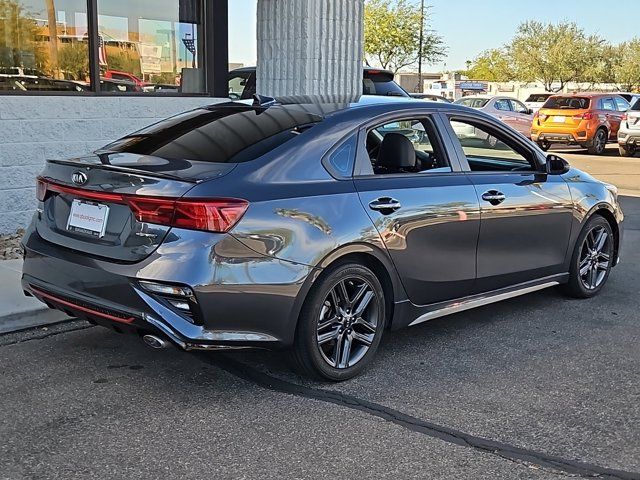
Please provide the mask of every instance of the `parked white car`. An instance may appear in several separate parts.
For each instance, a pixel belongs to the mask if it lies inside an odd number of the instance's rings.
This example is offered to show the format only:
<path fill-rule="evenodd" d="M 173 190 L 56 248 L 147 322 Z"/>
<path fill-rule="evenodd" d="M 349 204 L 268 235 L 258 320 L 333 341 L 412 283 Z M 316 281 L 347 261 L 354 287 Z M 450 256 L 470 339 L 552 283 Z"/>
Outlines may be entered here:
<path fill-rule="evenodd" d="M 634 155 L 639 148 L 640 150 L 640 99 L 637 99 L 626 113 L 623 114 L 617 136 L 620 155 L 626 157 Z"/>
<path fill-rule="evenodd" d="M 535 113 L 542 107 L 549 97 L 553 95 L 552 93 L 535 93 L 537 94 L 532 94 L 524 101 L 525 105 Z"/>

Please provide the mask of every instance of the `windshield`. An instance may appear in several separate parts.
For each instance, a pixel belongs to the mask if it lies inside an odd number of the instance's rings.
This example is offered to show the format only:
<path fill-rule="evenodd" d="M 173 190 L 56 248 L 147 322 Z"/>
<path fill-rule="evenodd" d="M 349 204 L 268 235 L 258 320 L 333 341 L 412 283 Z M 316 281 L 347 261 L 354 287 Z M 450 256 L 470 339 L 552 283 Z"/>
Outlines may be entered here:
<path fill-rule="evenodd" d="M 529 96 L 525 102 L 538 103 L 543 103 L 552 95 L 550 94 L 533 94 Z"/>
<path fill-rule="evenodd" d="M 543 106 L 543 108 L 554 109 L 588 109 L 590 105 L 590 99 L 585 97 L 563 96 L 555 96 L 548 99 Z"/>
<path fill-rule="evenodd" d="M 256 108 L 249 106 L 237 106 L 233 107 L 203 108 L 177 115 L 115 141 L 100 150 L 107 152 L 120 152 L 154 156 L 167 159 L 202 161 L 216 163 L 240 163 L 256 159 L 290 140 L 311 126 L 321 121 L 322 117 L 294 108 L 280 107 Z"/>
<path fill-rule="evenodd" d="M 385 72 L 374 73 L 365 71 L 363 79 L 363 94 L 368 95 L 391 96 L 398 96 L 405 97 L 409 95 L 397 84 L 393 81 L 393 77 Z"/>
<path fill-rule="evenodd" d="M 480 98 L 466 97 L 468 98 L 463 98 L 456 101 L 455 103 L 469 107 L 478 109 L 484 107 L 488 103 L 489 99 L 485 98 Z"/>

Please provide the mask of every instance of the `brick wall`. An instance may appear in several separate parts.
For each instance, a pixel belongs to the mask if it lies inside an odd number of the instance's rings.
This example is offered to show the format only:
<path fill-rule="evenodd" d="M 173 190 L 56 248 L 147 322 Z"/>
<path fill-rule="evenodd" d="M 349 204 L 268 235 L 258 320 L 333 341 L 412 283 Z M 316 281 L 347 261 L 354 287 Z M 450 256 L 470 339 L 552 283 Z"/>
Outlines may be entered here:
<path fill-rule="evenodd" d="M 221 100 L 210 98 L 104 97 L 36 96 L 0 96 L 0 234 L 13 232 L 30 221 L 35 205 L 35 178 L 41 170 L 45 160 L 65 158 L 86 154 L 119 137 L 174 114 L 202 105 L 214 103 Z"/>

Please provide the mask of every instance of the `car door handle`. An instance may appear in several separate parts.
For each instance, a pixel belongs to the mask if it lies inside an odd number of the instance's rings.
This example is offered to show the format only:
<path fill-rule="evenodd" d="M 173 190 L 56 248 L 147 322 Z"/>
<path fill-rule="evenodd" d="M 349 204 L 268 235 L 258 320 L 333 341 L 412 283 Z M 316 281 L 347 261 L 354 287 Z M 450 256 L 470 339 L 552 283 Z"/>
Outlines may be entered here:
<path fill-rule="evenodd" d="M 369 207 L 373 210 L 379 211 L 385 214 L 390 213 L 397 210 L 401 208 L 401 203 L 397 200 L 393 198 L 389 197 L 381 197 L 375 200 L 374 200 L 369 203 Z"/>
<path fill-rule="evenodd" d="M 489 190 L 482 195 L 482 199 L 492 204 L 493 205 L 497 205 L 503 202 L 506 198 L 506 197 L 503 193 L 496 190 Z"/>

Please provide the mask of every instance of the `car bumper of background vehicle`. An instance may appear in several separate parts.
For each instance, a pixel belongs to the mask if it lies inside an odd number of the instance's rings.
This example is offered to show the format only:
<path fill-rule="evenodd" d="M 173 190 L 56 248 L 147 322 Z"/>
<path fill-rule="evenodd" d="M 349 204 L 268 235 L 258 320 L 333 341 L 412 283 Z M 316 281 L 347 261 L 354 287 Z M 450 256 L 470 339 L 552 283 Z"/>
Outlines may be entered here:
<path fill-rule="evenodd" d="M 183 254 L 179 274 L 191 273 L 197 281 L 192 284 L 186 282 L 188 277 L 177 275 L 175 270 L 167 268 L 160 249 L 146 260 L 135 264 L 116 264 L 95 260 L 80 259 L 80 255 L 47 243 L 32 232 L 26 241 L 22 283 L 23 290 L 39 299 L 51 307 L 123 333 L 143 334 L 150 333 L 160 334 L 183 349 L 280 348 L 291 344 L 295 331 L 298 294 L 312 268 L 261 255 L 249 250 L 230 236 L 227 246 L 216 245 L 219 255 L 212 262 L 206 285 L 199 281 L 204 277 L 193 274 L 202 264 L 201 257 L 190 258 Z M 168 285 L 184 285 L 193 290 L 195 304 L 194 315 L 190 317 L 172 307 L 163 296 L 147 290 L 143 284 L 150 281 Z M 249 302 L 243 293 L 253 293 Z M 205 256 L 211 256 L 213 252 L 208 251 Z"/>
<path fill-rule="evenodd" d="M 626 146 L 640 146 L 640 130 L 639 132 L 630 134 L 625 132 L 619 132 L 618 137 L 618 144 Z"/>

